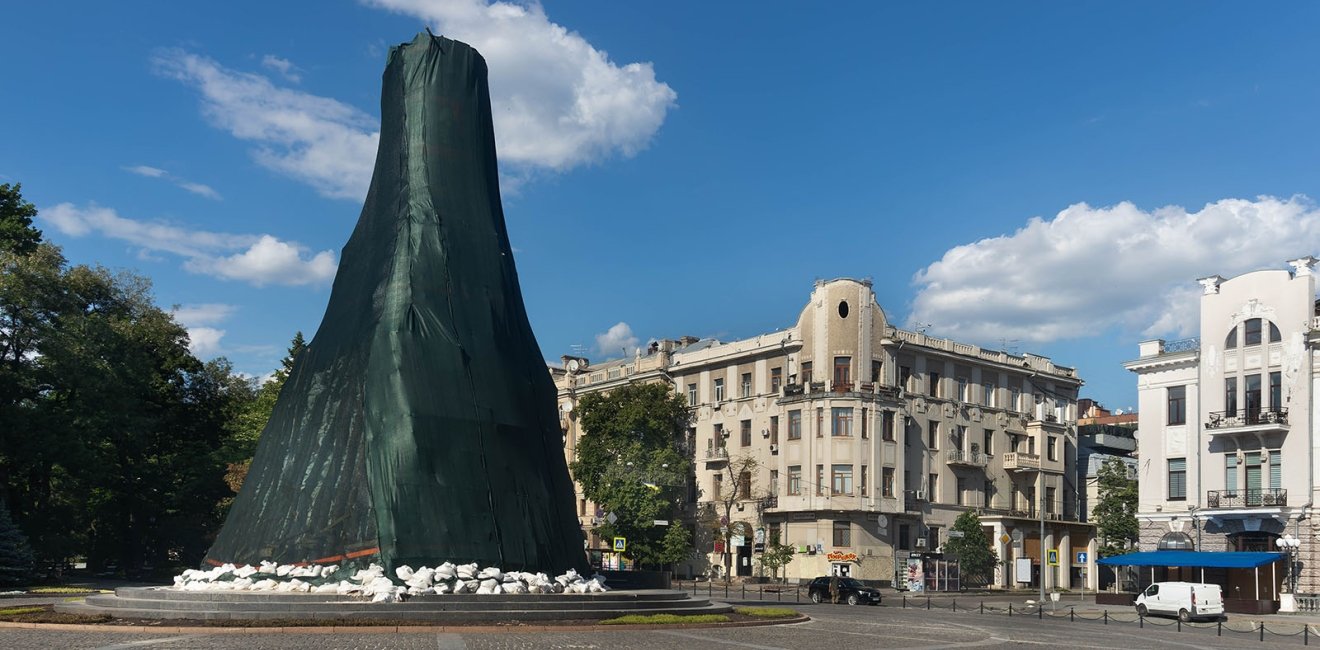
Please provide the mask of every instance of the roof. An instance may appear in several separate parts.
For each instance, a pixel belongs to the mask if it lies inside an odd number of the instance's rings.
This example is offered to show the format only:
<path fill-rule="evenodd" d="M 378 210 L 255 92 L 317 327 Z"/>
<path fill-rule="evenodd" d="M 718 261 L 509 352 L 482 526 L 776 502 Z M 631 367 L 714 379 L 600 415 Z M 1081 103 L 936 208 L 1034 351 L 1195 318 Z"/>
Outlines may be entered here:
<path fill-rule="evenodd" d="M 1183 551 L 1146 551 L 1109 557 L 1098 560 L 1098 564 L 1110 566 L 1172 567 L 1237 568 L 1254 568 L 1285 559 L 1283 553 L 1267 552 L 1227 552 Z"/>

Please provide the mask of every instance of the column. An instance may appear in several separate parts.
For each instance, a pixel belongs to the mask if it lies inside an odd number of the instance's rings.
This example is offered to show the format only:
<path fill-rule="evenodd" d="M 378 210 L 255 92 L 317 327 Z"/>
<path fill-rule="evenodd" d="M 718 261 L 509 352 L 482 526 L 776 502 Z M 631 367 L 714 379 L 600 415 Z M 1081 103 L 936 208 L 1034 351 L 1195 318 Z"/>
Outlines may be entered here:
<path fill-rule="evenodd" d="M 1007 546 L 1002 540 L 1006 533 L 1003 523 L 999 521 L 994 523 L 993 544 L 998 562 L 994 570 L 994 586 L 1001 588 L 1009 588 L 1009 579 L 1011 572 L 1010 560 L 1007 553 Z"/>
<path fill-rule="evenodd" d="M 1059 539 L 1059 544 L 1060 566 L 1058 569 L 1058 582 L 1061 587 L 1070 589 L 1074 586 L 1071 583 L 1071 571 L 1074 560 L 1071 549 L 1070 536 L 1071 532 L 1069 528 L 1064 528 Z"/>
<path fill-rule="evenodd" d="M 1098 545 L 1097 540 L 1093 534 L 1088 541 L 1087 549 L 1088 559 L 1086 565 L 1086 581 L 1088 589 L 1092 591 L 1098 591 L 1099 580 L 1097 558 Z"/>

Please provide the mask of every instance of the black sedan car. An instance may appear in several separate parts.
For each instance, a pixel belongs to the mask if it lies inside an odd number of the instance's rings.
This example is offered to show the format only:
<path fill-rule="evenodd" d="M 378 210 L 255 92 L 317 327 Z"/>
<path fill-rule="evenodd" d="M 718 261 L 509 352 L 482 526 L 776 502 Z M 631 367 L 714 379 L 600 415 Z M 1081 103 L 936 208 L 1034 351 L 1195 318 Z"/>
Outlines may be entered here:
<path fill-rule="evenodd" d="M 881 593 L 877 590 L 867 586 L 855 579 L 846 577 L 839 577 L 839 602 L 851 605 L 858 605 L 862 604 L 879 605 L 881 601 Z M 812 580 L 809 586 L 809 597 L 815 603 L 831 602 L 830 585 L 831 576 L 822 576 Z"/>

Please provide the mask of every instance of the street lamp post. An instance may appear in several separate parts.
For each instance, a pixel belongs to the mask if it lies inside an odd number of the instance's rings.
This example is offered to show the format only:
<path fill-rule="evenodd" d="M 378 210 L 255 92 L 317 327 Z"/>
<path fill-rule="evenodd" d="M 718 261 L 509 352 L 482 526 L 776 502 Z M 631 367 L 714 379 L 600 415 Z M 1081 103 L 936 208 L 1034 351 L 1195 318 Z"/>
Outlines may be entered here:
<path fill-rule="evenodd" d="M 1276 546 L 1285 553 L 1288 561 L 1287 583 L 1288 589 L 1287 593 L 1281 595 L 1280 602 L 1280 611 L 1289 612 L 1296 611 L 1295 597 L 1297 585 L 1297 563 L 1296 559 L 1301 540 L 1286 532 L 1284 535 L 1276 539 Z"/>

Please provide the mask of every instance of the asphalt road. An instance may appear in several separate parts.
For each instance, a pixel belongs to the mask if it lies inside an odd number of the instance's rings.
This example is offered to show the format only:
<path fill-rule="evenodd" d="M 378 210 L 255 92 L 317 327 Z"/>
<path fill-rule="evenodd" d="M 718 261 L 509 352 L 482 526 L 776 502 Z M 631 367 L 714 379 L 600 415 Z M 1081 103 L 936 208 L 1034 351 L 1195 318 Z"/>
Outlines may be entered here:
<path fill-rule="evenodd" d="M 256 633 L 143 634 L 114 632 L 64 632 L 37 630 L 0 629 L 0 647 L 40 650 L 127 650 L 313 648 L 318 650 L 394 648 L 446 650 L 512 648 L 636 648 L 641 650 L 667 648 L 718 648 L 830 650 L 872 648 L 950 649 L 955 648 L 1052 648 L 1089 649 L 1303 647 L 1302 636 L 1276 636 L 1268 631 L 1264 642 L 1259 641 L 1259 632 L 1234 632 L 1231 628 L 1247 628 L 1245 623 L 1230 624 L 1219 637 L 1214 623 L 1199 627 L 1185 626 L 1180 633 L 1174 620 L 1149 620 L 1144 629 L 1129 623 L 1056 619 L 915 609 L 800 604 L 797 608 L 814 619 L 800 624 L 752 628 L 524 633 L 509 631 L 455 634 L 443 633 L 346 632 L 305 634 L 276 632 Z M 1279 632 L 1301 631 L 1298 625 L 1288 629 L 1279 625 Z"/>

